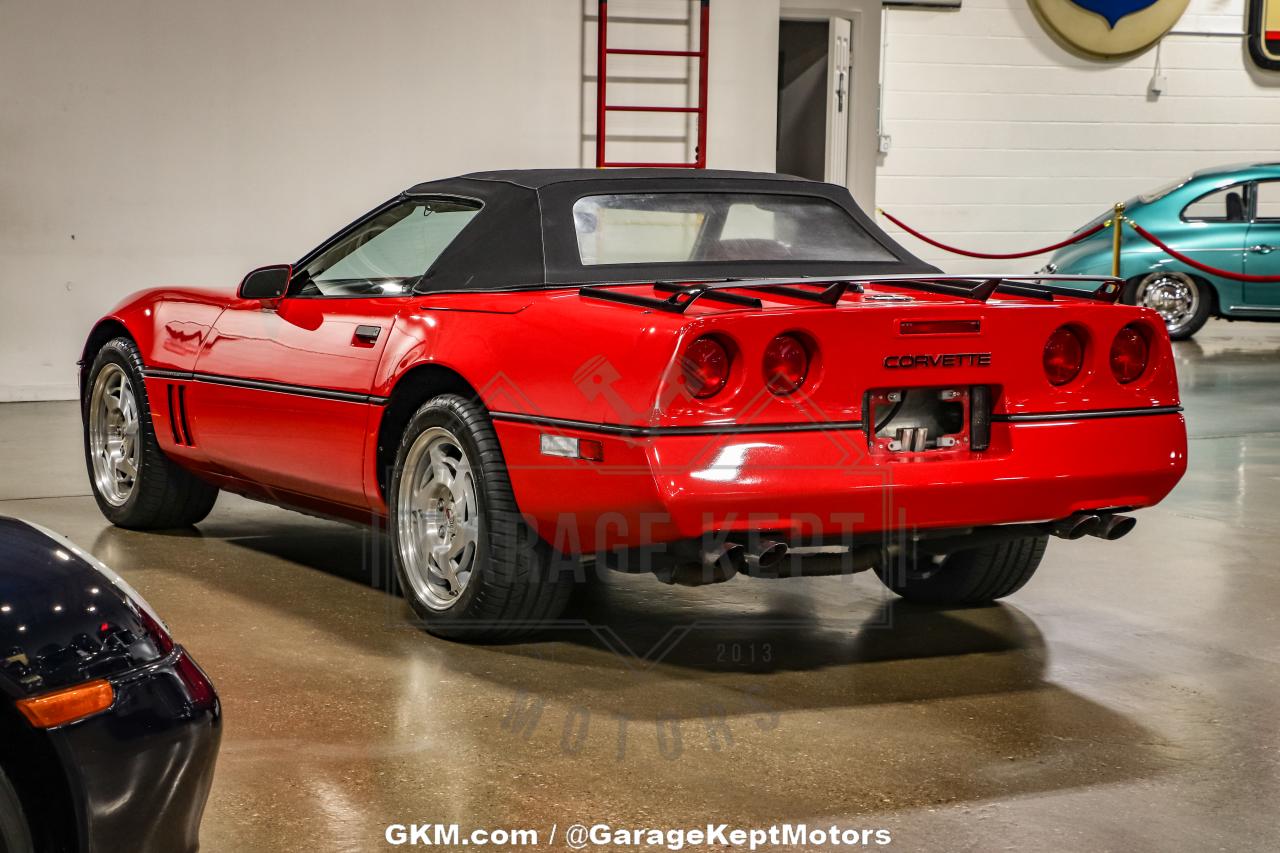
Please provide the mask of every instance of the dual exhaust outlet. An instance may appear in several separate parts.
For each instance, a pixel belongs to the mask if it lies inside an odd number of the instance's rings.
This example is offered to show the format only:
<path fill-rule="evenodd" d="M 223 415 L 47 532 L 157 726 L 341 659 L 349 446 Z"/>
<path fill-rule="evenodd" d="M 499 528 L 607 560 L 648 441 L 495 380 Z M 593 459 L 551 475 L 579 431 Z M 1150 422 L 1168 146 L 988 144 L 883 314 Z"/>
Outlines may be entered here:
<path fill-rule="evenodd" d="M 787 543 L 775 540 L 759 539 L 746 544 L 731 542 L 708 548 L 685 549 L 677 548 L 670 563 L 656 570 L 659 579 L 668 583 L 689 586 L 697 586 L 726 581 L 740 573 L 755 577 L 776 577 L 789 551 Z M 696 554 L 688 554 L 687 550 L 696 550 Z"/>
<path fill-rule="evenodd" d="M 1133 517 L 1109 513 L 1078 513 L 1052 524 L 1051 532 L 1057 537 L 1069 540 L 1074 540 L 1090 535 L 1109 541 L 1117 540 L 1128 534 L 1136 526 L 1137 520 Z"/>
<path fill-rule="evenodd" d="M 749 542 L 727 542 L 708 547 L 697 541 L 679 542 L 654 571 L 659 579 L 667 583 L 688 586 L 698 586 L 726 581 L 740 573 L 759 578 L 778 578 L 790 552 L 788 543 L 777 540 L 752 538 Z M 957 548 L 972 547 L 994 535 L 1002 538 L 1049 533 L 1062 539 L 1075 540 L 1090 535 L 1108 541 L 1118 540 L 1133 530 L 1137 522 L 1135 518 L 1108 512 L 1089 513 L 1082 512 L 1046 525 L 1014 525 L 1007 531 L 996 527 L 985 536 L 977 535 L 942 541 L 935 544 L 949 544 Z M 860 551 L 869 551 L 872 556 L 859 562 L 870 566 L 881 552 L 877 546 L 856 551 L 854 556 L 865 557 Z"/>

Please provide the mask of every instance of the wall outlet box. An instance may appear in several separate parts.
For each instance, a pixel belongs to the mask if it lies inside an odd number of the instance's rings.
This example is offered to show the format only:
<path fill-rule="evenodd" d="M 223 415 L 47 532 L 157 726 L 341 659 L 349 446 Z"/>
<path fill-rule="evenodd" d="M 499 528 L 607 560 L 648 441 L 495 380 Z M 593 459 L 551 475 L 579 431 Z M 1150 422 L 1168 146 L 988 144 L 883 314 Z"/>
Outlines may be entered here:
<path fill-rule="evenodd" d="M 886 134 L 881 134 L 878 139 L 878 151 L 882 154 L 886 154 L 890 151 L 891 145 L 891 136 Z"/>

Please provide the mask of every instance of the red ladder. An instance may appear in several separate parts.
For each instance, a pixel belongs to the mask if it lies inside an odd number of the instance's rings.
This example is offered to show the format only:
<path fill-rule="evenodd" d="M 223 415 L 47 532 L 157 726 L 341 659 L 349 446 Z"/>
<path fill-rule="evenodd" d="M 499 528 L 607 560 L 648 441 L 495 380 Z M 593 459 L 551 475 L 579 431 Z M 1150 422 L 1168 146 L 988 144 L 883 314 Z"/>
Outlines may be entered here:
<path fill-rule="evenodd" d="M 600 168 L 615 167 L 658 167 L 702 169 L 706 168 L 706 140 L 707 124 L 709 0 L 691 0 L 699 4 L 700 26 L 698 50 L 671 50 L 615 48 L 608 47 L 608 0 L 599 0 L 597 70 L 596 166 Z M 608 55 L 652 56 L 694 58 L 698 59 L 698 104 L 691 107 L 627 105 L 609 104 L 606 98 Z M 697 115 L 697 140 L 694 162 L 612 162 L 606 156 L 607 115 L 611 112 L 681 113 Z"/>

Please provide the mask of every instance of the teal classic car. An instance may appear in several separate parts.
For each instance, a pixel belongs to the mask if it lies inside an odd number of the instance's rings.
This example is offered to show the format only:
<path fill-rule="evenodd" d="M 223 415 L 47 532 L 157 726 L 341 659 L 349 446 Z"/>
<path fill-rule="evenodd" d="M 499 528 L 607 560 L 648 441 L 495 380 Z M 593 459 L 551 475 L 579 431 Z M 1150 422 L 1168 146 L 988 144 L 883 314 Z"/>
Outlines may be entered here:
<path fill-rule="evenodd" d="M 1280 276 L 1280 162 L 1209 168 L 1127 202 L 1125 215 L 1176 251 L 1200 263 L 1226 272 L 1256 276 Z M 1205 272 L 1173 258 L 1128 227 L 1123 228 L 1120 276 L 1126 280 L 1123 301 L 1152 307 L 1164 318 L 1173 339 L 1187 339 L 1196 333 L 1211 315 L 1231 319 L 1280 320 L 1280 282 L 1245 281 Z M 1056 252 L 1041 272 L 1067 274 L 1111 274 L 1113 232 L 1106 230 Z M 1112 217 L 1109 210 L 1078 230 L 1084 231 Z"/>

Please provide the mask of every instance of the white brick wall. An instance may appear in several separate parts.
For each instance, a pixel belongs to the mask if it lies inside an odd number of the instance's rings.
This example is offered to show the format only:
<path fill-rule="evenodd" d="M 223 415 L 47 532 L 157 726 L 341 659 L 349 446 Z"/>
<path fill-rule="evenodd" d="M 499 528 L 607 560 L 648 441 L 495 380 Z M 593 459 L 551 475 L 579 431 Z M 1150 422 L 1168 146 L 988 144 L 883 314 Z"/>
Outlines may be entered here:
<path fill-rule="evenodd" d="M 111 4 L 0 0 L 0 330 L 0 400 L 62 397 L 74 394 L 74 359 L 92 320 L 133 289 L 159 283 L 229 284 L 255 264 L 290 258 L 363 210 L 417 179 L 480 168 L 591 163 L 594 91 L 582 76 L 592 68 L 592 0 L 385 0 L 374 17 L 348 2 L 312 3 L 301 18 L 292 3 L 171 4 L 158 0 L 119 0 Z M 1170 93 L 1153 103 L 1145 95 L 1155 53 L 1120 62 L 1095 62 L 1072 55 L 1053 42 L 1023 0 L 965 0 L 962 11 L 889 10 L 884 126 L 894 145 L 878 166 L 877 202 L 943 241 L 1006 252 L 1056 240 L 1113 202 L 1201 166 L 1280 156 L 1280 74 L 1251 71 L 1240 40 L 1170 36 L 1162 52 Z M 717 167 L 768 169 L 773 161 L 778 0 L 717 0 L 712 17 L 710 164 Z M 1242 31 L 1243 0 L 1194 0 L 1180 30 Z M 948 270 L 1031 270 L 1041 259 L 999 264 L 948 257 L 904 237 L 904 242 Z M 687 84 L 624 84 L 617 97 L 687 99 Z M 653 32 L 634 26 L 618 36 L 675 46 L 688 42 L 687 29 Z M 619 69 L 643 76 L 683 73 L 657 60 L 631 60 Z M 852 13 L 864 4 L 850 0 L 812 0 L 814 14 Z M 682 14 L 685 0 L 633 0 L 650 14 Z M 648 156 L 680 156 L 685 144 L 642 144 Z M 279 53 L 299 33 L 319 49 Z M 682 130 L 679 117 L 672 128 L 635 125 L 643 134 Z M 854 84 L 873 103 L 865 73 Z M 792 14 L 811 4 L 786 0 Z"/>
<path fill-rule="evenodd" d="M 1017 251 L 1057 241 L 1115 202 L 1201 167 L 1261 159 L 1280 160 L 1280 75 L 1253 70 L 1240 39 L 1170 34 L 1163 42 L 1160 59 L 1169 89 L 1156 101 L 1146 91 L 1155 65 L 1155 49 L 1124 61 L 1097 61 L 1076 56 L 1058 45 L 1035 18 L 1027 0 L 965 0 L 961 11 L 888 10 L 884 103 L 884 131 L 892 136 L 892 150 L 881 158 L 877 184 L 877 204 L 930 236 L 962 247 L 995 252 Z M 1194 0 L 1174 31 L 1243 32 L 1245 0 Z M 1007 262 L 971 260 L 938 251 L 888 226 L 910 248 L 947 271 L 1030 271 L 1044 263 L 1043 257 Z"/>

